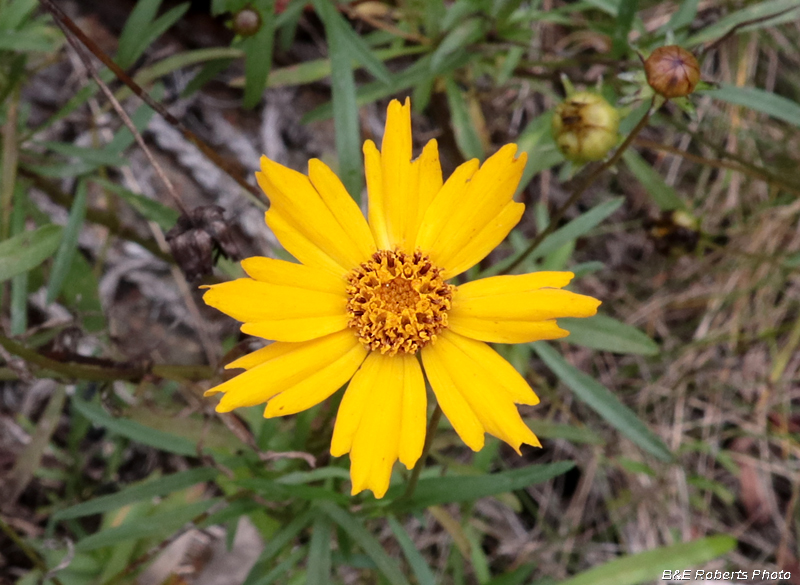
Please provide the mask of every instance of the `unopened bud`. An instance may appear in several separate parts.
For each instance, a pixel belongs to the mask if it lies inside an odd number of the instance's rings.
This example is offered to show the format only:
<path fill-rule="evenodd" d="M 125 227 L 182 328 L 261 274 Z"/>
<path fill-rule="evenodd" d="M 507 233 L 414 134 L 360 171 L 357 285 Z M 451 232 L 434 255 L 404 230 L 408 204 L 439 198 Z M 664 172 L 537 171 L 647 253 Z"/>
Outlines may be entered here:
<path fill-rule="evenodd" d="M 258 11 L 250 7 L 246 7 L 235 14 L 232 20 L 232 27 L 235 33 L 243 37 L 251 36 L 255 34 L 260 30 L 262 22 L 261 17 Z"/>
<path fill-rule="evenodd" d="M 693 92 L 700 78 L 700 71 L 698 61 L 692 53 L 676 45 L 658 47 L 644 62 L 644 67 L 648 83 L 655 92 L 666 98 L 685 97 Z"/>
<path fill-rule="evenodd" d="M 578 92 L 569 97 L 556 108 L 552 122 L 552 133 L 558 147 L 566 159 L 577 162 L 602 160 L 618 140 L 619 112 L 599 95 L 589 92 Z"/>

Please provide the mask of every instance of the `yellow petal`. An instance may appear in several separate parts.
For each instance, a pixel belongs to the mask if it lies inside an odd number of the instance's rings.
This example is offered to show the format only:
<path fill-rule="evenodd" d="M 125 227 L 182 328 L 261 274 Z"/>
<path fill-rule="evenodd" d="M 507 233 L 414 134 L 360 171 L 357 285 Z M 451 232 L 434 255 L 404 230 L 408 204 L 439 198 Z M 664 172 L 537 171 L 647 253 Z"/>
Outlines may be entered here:
<path fill-rule="evenodd" d="M 361 345 L 351 331 L 346 330 L 325 337 L 302 343 L 286 343 L 276 342 L 257 352 L 259 358 L 266 356 L 267 360 L 257 365 L 253 365 L 245 372 L 210 390 L 207 395 L 224 391 L 225 395 L 217 406 L 217 412 L 228 412 L 241 406 L 251 406 L 265 402 L 274 396 L 300 383 L 305 379 L 326 368 Z M 251 363 L 256 360 L 252 353 L 249 357 Z M 233 365 L 244 360 L 237 360 Z"/>
<path fill-rule="evenodd" d="M 245 355 L 224 366 L 224 369 L 243 369 L 247 370 L 292 351 L 298 347 L 297 344 L 277 342 L 270 344 L 255 351 Z M 218 385 L 215 389 L 210 390 L 205 394 L 214 394 L 219 392 Z"/>
<path fill-rule="evenodd" d="M 262 156 L 261 161 L 261 172 L 256 174 L 257 181 L 270 200 L 271 208 L 278 212 L 288 224 L 334 260 L 346 270 L 354 269 L 364 258 L 361 249 L 366 243 L 356 241 L 354 234 L 348 233 L 328 207 L 325 201 L 315 189 L 308 177 Z M 357 218 L 348 213 L 346 209 L 341 209 L 339 214 L 348 217 L 352 222 L 356 222 Z"/>
<path fill-rule="evenodd" d="M 505 376 L 507 369 L 496 372 L 491 370 L 485 364 L 475 361 L 472 356 L 462 349 L 464 339 L 451 331 L 445 331 L 430 348 L 440 361 L 440 366 L 447 372 L 453 384 L 475 414 L 486 431 L 506 442 L 519 453 L 519 448 L 522 443 L 540 447 L 538 439 L 522 420 L 512 398 L 511 393 L 504 383 L 510 383 Z"/>
<path fill-rule="evenodd" d="M 519 221 L 525 209 L 525 205 L 512 201 L 497 215 L 476 235 L 461 249 L 453 252 L 451 257 L 439 257 L 440 264 L 445 267 L 443 278 L 449 279 L 467 270 L 479 262 L 500 244 Z"/>
<path fill-rule="evenodd" d="M 377 354 L 369 354 L 348 385 L 337 413 L 330 450 L 331 455 L 338 457 L 350 452 L 352 441 L 361 421 L 363 414 L 369 404 L 373 388 L 379 383 L 377 376 L 377 369 L 381 362 L 372 356 Z"/>
<path fill-rule="evenodd" d="M 448 328 L 458 334 L 485 342 L 500 343 L 525 343 L 542 340 L 551 340 L 565 337 L 570 333 L 560 328 L 555 320 L 539 321 L 508 321 L 468 317 L 461 315 L 449 315 Z"/>
<path fill-rule="evenodd" d="M 240 321 L 255 322 L 279 319 L 329 316 L 346 314 L 346 298 L 342 295 L 316 291 L 298 287 L 269 284 L 248 278 L 244 278 L 209 286 L 203 297 L 205 303 Z"/>
<path fill-rule="evenodd" d="M 517 292 L 469 298 L 459 294 L 461 290 L 457 291 L 452 302 L 452 308 L 448 315 L 452 318 L 469 317 L 503 321 L 541 321 L 564 317 L 588 317 L 595 314 L 600 302 L 594 298 L 562 290 L 546 288 L 527 292 Z"/>
<path fill-rule="evenodd" d="M 440 163 L 437 140 L 432 139 L 424 147 L 421 155 L 414 163 L 417 168 L 417 195 L 418 201 L 416 219 L 412 229 L 406 234 L 406 243 L 412 250 L 415 246 L 418 233 L 427 210 L 443 186 L 442 172 Z"/>
<path fill-rule="evenodd" d="M 471 406 L 464 397 L 452 378 L 439 349 L 440 344 L 437 339 L 437 342 L 424 348 L 421 353 L 424 368 L 439 405 L 456 432 L 466 445 L 475 451 L 480 451 L 484 445 L 484 428 Z"/>
<path fill-rule="evenodd" d="M 242 267 L 251 278 L 266 283 L 295 287 L 333 294 L 346 295 L 346 282 L 344 278 L 335 276 L 322 269 L 277 259 L 262 257 L 250 257 L 241 262 Z"/>
<path fill-rule="evenodd" d="M 403 361 L 373 352 L 367 358 L 378 362 L 374 369 L 370 368 L 368 372 L 371 378 L 371 390 L 366 408 L 353 439 L 350 453 L 351 467 L 352 495 L 369 488 L 377 498 L 382 498 L 388 489 L 393 465 L 397 459 L 401 425 L 403 378 Z"/>
<path fill-rule="evenodd" d="M 508 275 L 496 276 L 477 280 L 458 286 L 457 295 L 463 299 L 497 295 L 502 294 L 527 292 L 544 288 L 562 288 L 568 284 L 575 275 L 569 272 L 541 271 L 520 275 Z"/>
<path fill-rule="evenodd" d="M 457 335 L 450 334 L 445 341 L 451 343 L 456 347 L 478 368 L 482 369 L 491 374 L 495 381 L 495 385 L 499 385 L 516 404 L 534 405 L 539 403 L 539 399 L 527 382 L 511 364 L 485 343 Z"/>
<path fill-rule="evenodd" d="M 340 278 L 349 272 L 344 268 L 316 244 L 295 228 L 289 220 L 275 209 L 271 209 L 264 214 L 266 222 L 280 243 L 287 251 L 304 265 L 317 268 L 326 271 Z"/>
<path fill-rule="evenodd" d="M 436 195 L 424 215 L 416 241 L 416 246 L 430 256 L 432 260 L 436 263 L 436 250 L 435 245 L 450 218 L 454 210 L 459 204 L 471 179 L 479 169 L 479 162 L 476 158 L 462 164 L 453 172 Z"/>
<path fill-rule="evenodd" d="M 378 249 L 391 249 L 386 213 L 384 206 L 384 191 L 383 184 L 381 154 L 371 140 L 366 140 L 363 146 L 366 179 L 368 195 L 368 215 L 369 225 Z"/>
<path fill-rule="evenodd" d="M 525 152 L 515 159 L 516 145 L 511 144 L 505 146 L 487 160 L 475 174 L 457 205 L 452 208 L 449 220 L 443 228 L 435 245 L 438 258 L 452 258 L 482 232 L 487 225 L 497 217 L 512 199 L 524 170 L 526 159 Z M 444 268 L 450 268 L 447 264 L 438 260 Z"/>
<path fill-rule="evenodd" d="M 402 354 L 394 357 L 402 362 L 403 370 L 401 416 L 401 424 L 398 454 L 399 459 L 408 469 L 412 469 L 421 455 L 423 449 L 426 433 L 427 403 L 426 388 L 420 365 L 415 355 Z"/>
<path fill-rule="evenodd" d="M 377 249 L 374 239 L 366 220 L 355 201 L 348 193 L 338 176 L 324 163 L 317 159 L 310 159 L 309 164 L 309 179 L 330 211 L 345 233 L 349 235 L 358 248 L 362 259 L 369 258 Z"/>
<path fill-rule="evenodd" d="M 326 399 L 347 382 L 353 375 L 365 359 L 368 351 L 359 343 L 355 343 L 348 352 L 329 365 L 310 374 L 297 384 L 285 390 L 270 400 L 267 404 L 264 415 L 268 418 L 298 413 L 312 407 Z"/>
<path fill-rule="evenodd" d="M 411 225 L 416 222 L 417 200 L 416 185 L 412 185 L 411 159 L 412 155 L 412 143 L 410 109 L 410 99 L 406 98 L 404 105 L 393 99 L 388 106 L 387 117 L 381 149 L 384 208 L 389 237 L 390 246 L 404 246 L 405 235 Z"/>
<path fill-rule="evenodd" d="M 341 314 L 307 318 L 285 319 L 276 319 L 242 324 L 241 331 L 246 334 L 266 339 L 287 342 L 298 342 L 307 341 L 346 329 L 350 317 L 343 312 Z"/>

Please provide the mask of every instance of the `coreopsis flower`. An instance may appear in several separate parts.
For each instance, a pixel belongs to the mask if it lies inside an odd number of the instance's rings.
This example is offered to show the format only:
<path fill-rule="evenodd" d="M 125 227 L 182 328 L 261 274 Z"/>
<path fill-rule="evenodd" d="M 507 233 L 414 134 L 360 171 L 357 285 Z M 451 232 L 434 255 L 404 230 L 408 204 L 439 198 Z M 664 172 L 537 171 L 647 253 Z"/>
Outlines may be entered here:
<path fill-rule="evenodd" d="M 525 154 L 515 157 L 516 145 L 504 146 L 481 166 L 477 160 L 465 162 L 443 183 L 436 141 L 430 141 L 413 161 L 409 102 L 390 102 L 381 152 L 371 140 L 363 145 L 370 208 L 367 222 L 337 176 L 322 161 L 311 159 L 306 176 L 263 157 L 257 181 L 272 203 L 265 220 L 283 246 L 301 263 L 254 256 L 241 262 L 249 277 L 208 287 L 204 302 L 241 321 L 243 332 L 275 342 L 226 366 L 247 370 L 205 394 L 224 393 L 216 409 L 222 412 L 266 402 L 266 418 L 296 413 L 322 402 L 349 381 L 336 418 L 330 450 L 335 457 L 350 453 L 352 494 L 369 488 L 379 499 L 387 491 L 393 465 L 398 459 L 410 470 L 422 454 L 428 413 L 425 375 L 444 414 L 465 443 L 475 451 L 482 449 L 486 432 L 505 441 L 519 453 L 521 444 L 541 446 L 535 434 L 524 424 L 515 404 L 536 405 L 539 400 L 524 378 L 487 343 L 521 343 L 567 336 L 555 318 L 593 316 L 600 301 L 562 289 L 574 275 L 565 271 L 491 277 L 460 285 L 447 282 L 482 260 L 520 220 L 525 206 L 512 200 L 526 162 Z"/>
<path fill-rule="evenodd" d="M 677 45 L 661 46 L 654 50 L 644 62 L 644 66 L 647 82 L 655 92 L 666 98 L 686 97 L 694 91 L 700 79 L 700 68 L 697 60 L 692 53 Z"/>
<path fill-rule="evenodd" d="M 620 118 L 618 111 L 601 96 L 591 92 L 578 92 L 568 97 L 556 107 L 552 121 L 552 134 L 560 151 L 569 160 L 576 162 L 594 161 L 603 159 L 613 146 L 617 143 Z"/>

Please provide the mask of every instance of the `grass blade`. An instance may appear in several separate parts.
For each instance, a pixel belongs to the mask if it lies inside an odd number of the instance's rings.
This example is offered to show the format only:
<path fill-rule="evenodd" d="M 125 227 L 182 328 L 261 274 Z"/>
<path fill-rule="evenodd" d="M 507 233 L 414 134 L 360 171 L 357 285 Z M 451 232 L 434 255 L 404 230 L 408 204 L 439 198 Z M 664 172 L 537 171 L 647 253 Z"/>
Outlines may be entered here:
<path fill-rule="evenodd" d="M 245 53 L 245 86 L 243 104 L 244 108 L 254 108 L 259 102 L 267 83 L 272 64 L 274 37 L 274 10 L 275 0 L 257 0 L 251 7 L 257 10 L 261 18 L 261 26 L 257 33 L 241 42 L 241 47 Z"/>
<path fill-rule="evenodd" d="M 0 243 L 0 283 L 34 268 L 55 252 L 59 245 L 63 230 L 60 226 L 50 224 L 19 234 Z"/>
<path fill-rule="evenodd" d="M 307 566 L 307 583 L 329 583 L 331 571 L 331 523 L 329 518 L 324 515 L 319 515 L 314 521 L 312 529 L 312 535 L 309 547 Z"/>
<path fill-rule="evenodd" d="M 574 463 L 569 460 L 550 464 L 534 465 L 519 469 L 478 476 L 447 476 L 420 480 L 412 497 L 408 500 L 396 500 L 396 506 L 403 510 L 424 508 L 429 506 L 457 502 L 464 502 L 521 489 L 533 484 L 544 482 L 564 473 L 573 467 Z M 399 495 L 405 486 L 396 486 L 391 489 L 388 497 Z"/>
<path fill-rule="evenodd" d="M 593 317 L 580 319 L 574 318 L 558 319 L 558 325 L 569 331 L 570 335 L 564 340 L 567 342 L 598 350 L 626 354 L 649 355 L 656 355 L 660 352 L 658 345 L 644 333 L 638 329 L 606 315 L 599 314 Z"/>
<path fill-rule="evenodd" d="M 54 521 L 64 520 L 98 514 L 117 509 L 138 501 L 166 495 L 215 478 L 218 474 L 217 470 L 210 468 L 198 468 L 172 474 L 127 487 L 127 488 L 116 493 L 97 497 L 56 512 L 53 516 Z"/>
<path fill-rule="evenodd" d="M 332 101 L 336 144 L 339 166 L 339 176 L 350 195 L 358 202 L 362 188 L 362 161 L 356 90 L 352 62 L 358 59 L 358 55 L 354 54 L 345 34 L 336 23 L 338 15 L 328 0 L 316 0 L 312 3 L 324 24 L 329 44 L 331 67 Z"/>
<path fill-rule="evenodd" d="M 448 78 L 446 82 L 446 94 L 451 116 L 451 122 L 457 145 L 462 154 L 467 160 L 476 158 L 482 161 L 485 157 L 485 151 L 479 134 L 473 122 L 468 103 L 460 88 L 452 78 Z"/>
<path fill-rule="evenodd" d="M 663 461 L 669 461 L 673 458 L 665 444 L 643 423 L 633 411 L 626 406 L 609 390 L 590 376 L 580 371 L 569 363 L 553 348 L 544 341 L 530 344 L 539 357 L 556 376 L 570 388 L 580 400 L 584 402 L 594 410 L 603 418 L 642 449 Z"/>
<path fill-rule="evenodd" d="M 363 550 L 373 561 L 379 570 L 392 585 L 410 585 L 394 560 L 389 556 L 375 537 L 353 516 L 341 508 L 330 502 L 321 502 L 318 507 L 332 520 L 342 528 Z"/>
<path fill-rule="evenodd" d="M 628 168 L 649 194 L 660 209 L 666 211 L 684 208 L 685 204 L 673 188 L 665 182 L 661 175 L 654 170 L 641 156 L 632 149 L 627 149 L 622 156 L 622 157 Z"/>
<path fill-rule="evenodd" d="M 701 93 L 729 103 L 743 106 L 770 116 L 800 128 L 800 105 L 793 101 L 762 89 L 751 87 L 737 87 L 732 85 L 722 84 L 718 89 L 706 90 Z"/>
<path fill-rule="evenodd" d="M 398 542 L 404 554 L 419 585 L 436 585 L 436 579 L 428 564 L 417 549 L 416 545 L 401 524 L 394 516 L 390 515 L 387 519 L 388 523 Z"/>
<path fill-rule="evenodd" d="M 78 248 L 78 239 L 86 216 L 88 187 L 86 180 L 79 180 L 67 223 L 63 231 L 61 242 L 53 263 L 48 284 L 46 300 L 48 304 L 54 302 L 58 296 L 65 279 L 70 271 L 74 257 Z"/>
<path fill-rule="evenodd" d="M 683 569 L 702 564 L 730 551 L 736 547 L 737 541 L 732 536 L 718 535 L 679 544 L 667 547 L 663 547 L 615 560 L 587 571 L 560 583 L 560 585 L 634 585 L 659 579 L 665 570 L 673 570 L 677 567 Z"/>
<path fill-rule="evenodd" d="M 153 447 L 164 451 L 192 457 L 196 457 L 198 453 L 196 446 L 193 442 L 178 436 L 153 429 L 128 419 L 118 419 L 111 416 L 98 405 L 86 402 L 74 397 L 71 402 L 76 410 L 95 424 L 106 428 L 110 431 L 139 443 Z"/>

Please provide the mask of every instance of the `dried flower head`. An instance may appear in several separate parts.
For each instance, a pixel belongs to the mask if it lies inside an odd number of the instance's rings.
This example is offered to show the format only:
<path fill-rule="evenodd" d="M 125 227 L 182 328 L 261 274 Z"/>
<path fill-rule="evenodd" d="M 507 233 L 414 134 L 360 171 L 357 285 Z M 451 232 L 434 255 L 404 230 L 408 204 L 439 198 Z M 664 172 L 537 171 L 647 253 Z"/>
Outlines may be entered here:
<path fill-rule="evenodd" d="M 556 108 L 552 123 L 552 133 L 558 147 L 566 158 L 575 162 L 595 161 L 604 158 L 610 149 L 618 142 L 619 112 L 599 95 L 589 92 L 579 92 L 569 97 Z"/>
<path fill-rule="evenodd" d="M 648 83 L 655 92 L 667 98 L 685 97 L 693 92 L 700 78 L 700 71 L 698 61 L 692 53 L 676 45 L 670 45 L 657 48 L 652 53 L 644 62 L 644 67 Z"/>

